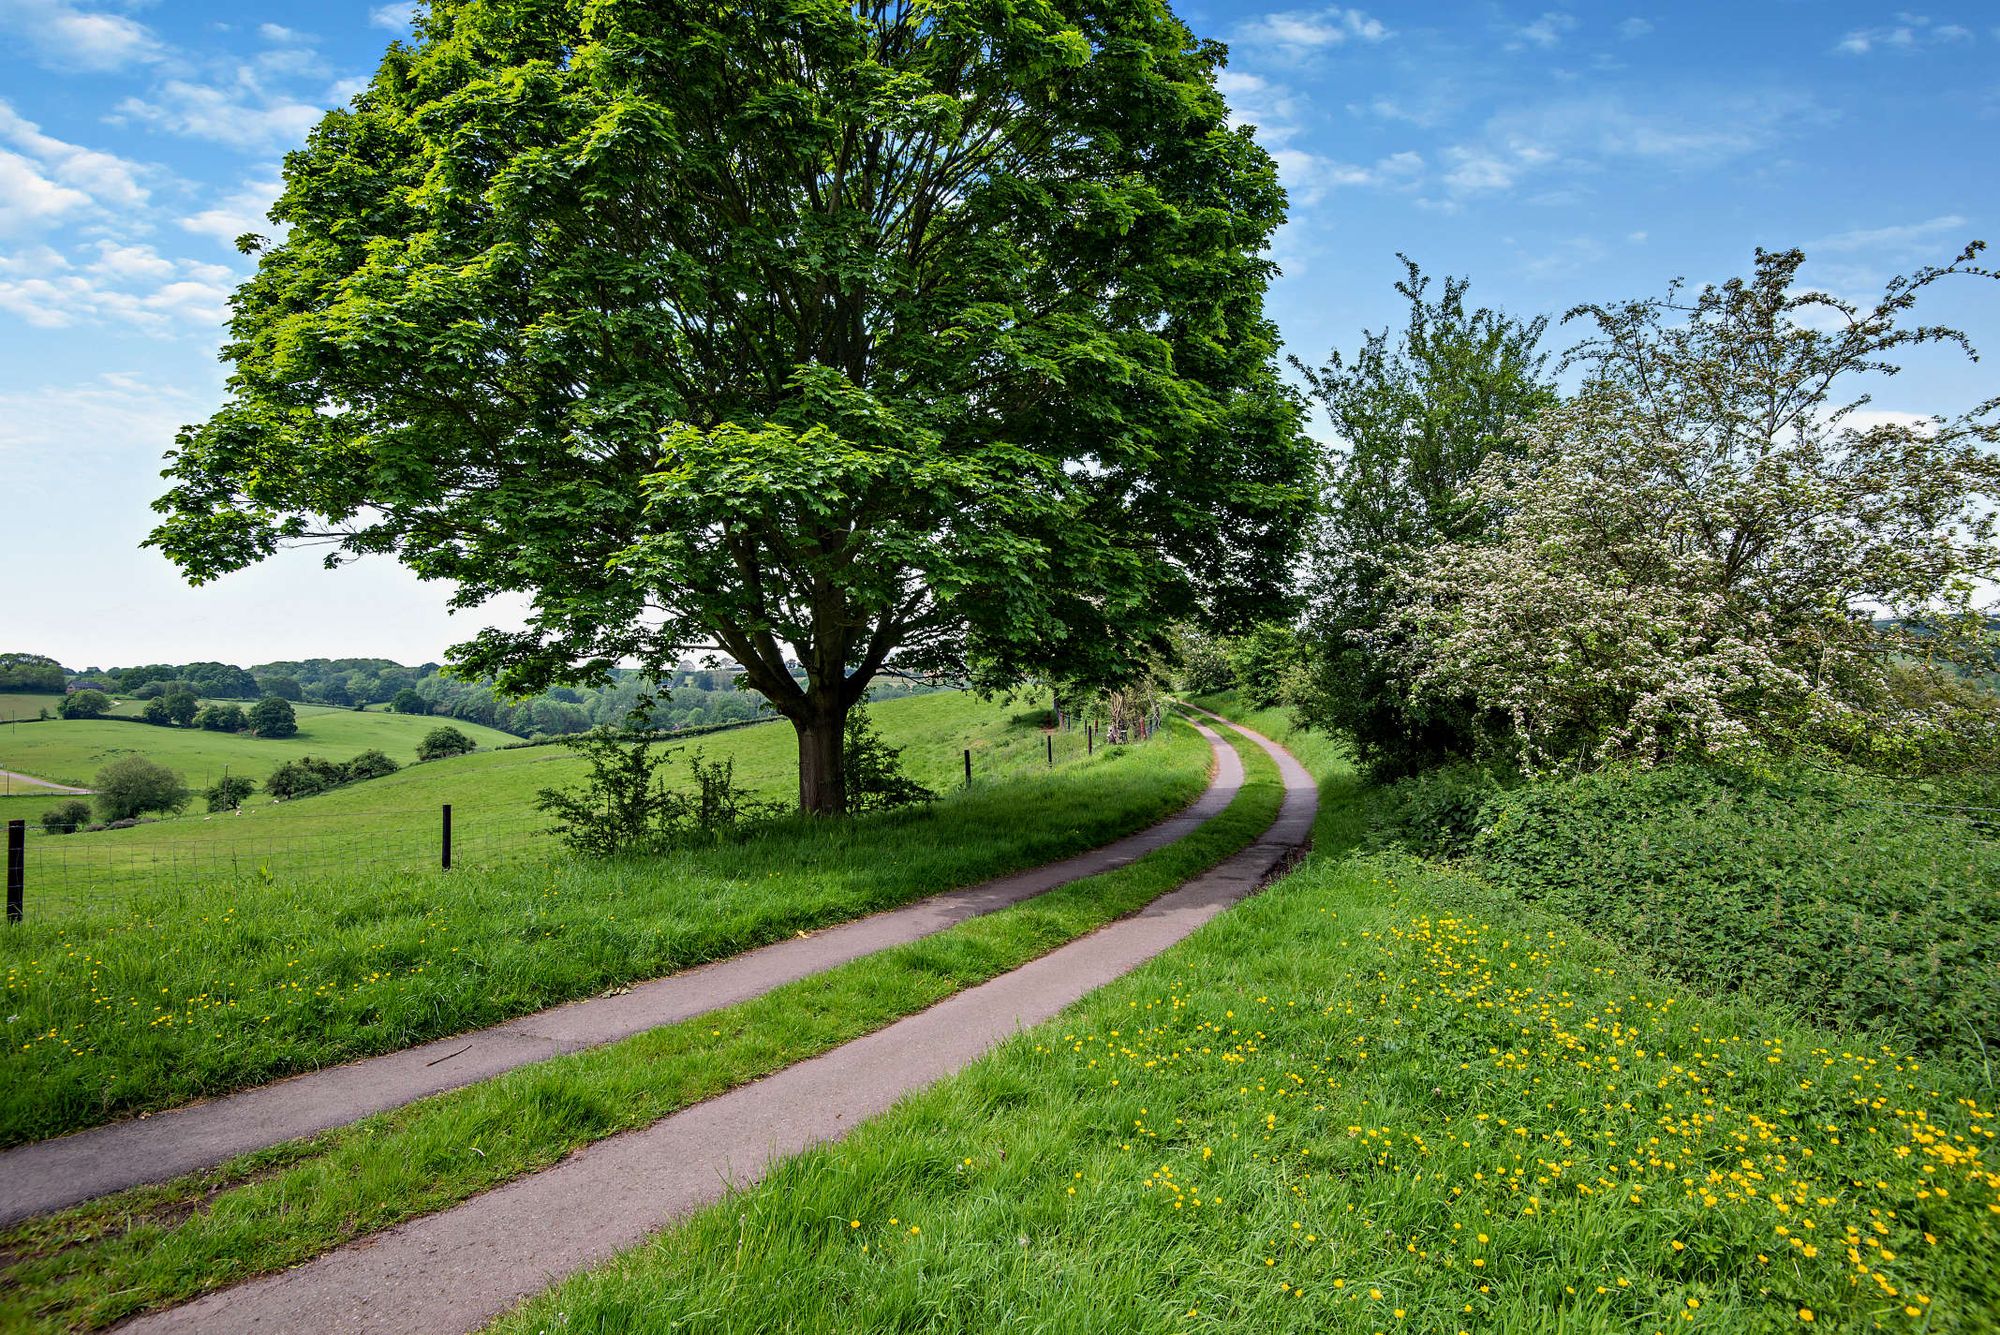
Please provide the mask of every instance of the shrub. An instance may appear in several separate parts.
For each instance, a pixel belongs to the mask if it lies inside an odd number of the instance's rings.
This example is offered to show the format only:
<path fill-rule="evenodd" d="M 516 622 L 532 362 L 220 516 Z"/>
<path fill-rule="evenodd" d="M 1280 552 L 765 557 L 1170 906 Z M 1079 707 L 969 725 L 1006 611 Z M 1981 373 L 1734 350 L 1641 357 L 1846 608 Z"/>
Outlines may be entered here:
<path fill-rule="evenodd" d="M 113 760 L 99 770 L 93 782 L 98 812 L 106 822 L 125 820 L 150 811 L 178 812 L 186 805 L 189 793 L 178 774 L 142 756 L 126 755 Z"/>
<path fill-rule="evenodd" d="M 277 695 L 266 695 L 255 704 L 248 713 L 247 720 L 250 731 L 258 737 L 276 739 L 292 737 L 298 733 L 295 713 L 290 702 Z"/>
<path fill-rule="evenodd" d="M 266 791 L 280 801 L 313 795 L 349 782 L 349 772 L 346 765 L 310 756 L 304 756 L 280 765 L 265 782 Z"/>
<path fill-rule="evenodd" d="M 455 727 L 441 726 L 428 731 L 418 747 L 418 760 L 428 761 L 468 753 L 476 749 L 476 744 L 466 735 Z"/>
<path fill-rule="evenodd" d="M 1191 696 L 1209 695 L 1229 689 L 1237 683 L 1226 646 L 1222 642 L 1191 627 L 1181 627 L 1176 632 L 1173 642 L 1177 664 L 1173 683 L 1181 693 Z"/>
<path fill-rule="evenodd" d="M 1300 649 L 1294 632 L 1287 626 L 1267 622 L 1232 642 L 1228 651 L 1232 672 L 1240 687 L 1243 701 L 1254 708 L 1266 708 L 1278 702 L 1281 685 L 1299 659 Z"/>
<path fill-rule="evenodd" d="M 102 716 L 112 705 L 112 699 L 103 692 L 93 689 L 84 689 L 67 694 L 59 708 L 60 716 L 65 719 L 90 719 Z"/>
<path fill-rule="evenodd" d="M 192 725 L 200 709 L 199 700 L 193 692 L 185 689 L 177 689 L 160 698 L 168 719 L 173 725 L 184 727 Z"/>
<path fill-rule="evenodd" d="M 591 771 L 582 784 L 570 789 L 544 789 L 537 795 L 536 808 L 559 818 L 554 830 L 574 852 L 593 857 L 659 849 L 699 837 L 715 839 L 754 822 L 774 818 L 790 810 L 784 805 L 756 800 L 733 780 L 733 758 L 707 764 L 698 750 L 689 757 L 690 772 L 696 786 L 692 795 L 668 789 L 660 773 L 678 750 L 656 750 L 650 733 L 599 728 L 561 739 L 562 744 L 586 758 Z"/>
<path fill-rule="evenodd" d="M 853 815 L 893 809 L 935 801 L 936 794 L 908 777 L 901 769 L 901 748 L 888 746 L 876 732 L 865 706 L 856 706 L 847 715 L 843 739 L 847 814 Z"/>
<path fill-rule="evenodd" d="M 226 775 L 205 790 L 203 794 L 208 812 L 217 813 L 239 809 L 245 799 L 255 792 L 258 786 L 255 781 L 245 776 L 235 775 Z"/>
<path fill-rule="evenodd" d="M 172 719 L 165 698 L 159 694 L 147 699 L 141 716 L 144 722 L 157 726 L 172 726 Z"/>
<path fill-rule="evenodd" d="M 1813 1020 L 1904 1035 L 1922 1053 L 1972 1054 L 2000 1048 L 2000 842 L 1976 812 L 1950 809 L 1927 787 L 1801 771 L 1769 781 L 1696 766 L 1673 766 L 1650 771 L 1623 769 L 1521 789 L 1494 803 L 1472 850 L 1486 878 L 1625 944 L 1660 970 L 1705 989 L 1745 992 L 1795 1007 Z"/>
<path fill-rule="evenodd" d="M 399 714 L 410 715 L 424 715 L 430 712 L 429 703 L 413 689 L 406 688 L 397 692 L 390 702 L 392 711 Z"/>
<path fill-rule="evenodd" d="M 1380 789 L 1373 815 L 1375 837 L 1425 856 L 1457 857 L 1471 850 L 1476 835 L 1491 816 L 1492 806 L 1505 790 L 1505 780 L 1492 771 L 1463 762 L 1431 770 Z"/>
<path fill-rule="evenodd" d="M 203 707 L 194 717 L 195 726 L 204 730 L 231 733 L 244 731 L 248 726 L 248 720 L 244 710 L 239 705 L 231 704 L 211 704 Z"/>
<path fill-rule="evenodd" d="M 396 772 L 401 767 L 380 749 L 370 749 L 352 758 L 345 764 L 346 781 L 352 782 L 382 777 Z"/>
<path fill-rule="evenodd" d="M 69 800 L 43 812 L 39 821 L 47 834 L 71 834 L 89 824 L 92 814 L 90 804 L 80 800 Z"/>

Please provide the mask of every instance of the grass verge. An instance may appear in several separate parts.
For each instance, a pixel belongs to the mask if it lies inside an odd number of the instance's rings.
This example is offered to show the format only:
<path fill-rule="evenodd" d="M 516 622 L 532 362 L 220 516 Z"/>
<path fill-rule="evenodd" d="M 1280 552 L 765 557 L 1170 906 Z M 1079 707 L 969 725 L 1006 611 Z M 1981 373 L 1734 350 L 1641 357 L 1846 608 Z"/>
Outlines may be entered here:
<path fill-rule="evenodd" d="M 752 1001 L 585 1053 L 555 1059 L 167 1184 L 128 1192 L 19 1226 L 0 1237 L 0 1328 L 26 1330 L 86 1330 L 305 1260 L 345 1241 L 447 1206 L 554 1162 L 585 1143 L 632 1128 L 865 1034 L 1016 967 L 1139 907 L 1246 846 L 1269 826 L 1283 797 L 1275 766 L 1255 745 L 1240 743 L 1247 783 L 1226 811 L 1180 841 L 1110 873 L 1072 883 L 1031 900 L 775 990 Z"/>
<path fill-rule="evenodd" d="M 1183 725 L 1142 746 L 1100 749 L 1093 758 L 1046 768 L 1040 729 L 966 697 L 928 696 L 895 703 L 906 717 L 984 729 L 999 740 L 981 772 L 1012 775 L 954 793 L 928 808 L 849 822 L 784 821 L 735 841 L 661 856 L 597 862 L 558 861 L 451 872 L 161 885 L 130 897 L 116 913 L 58 922 L 29 921 L 0 933 L 0 1011 L 12 1016 L 0 1062 L 0 1145 L 21 1142 L 486 1025 L 636 980 L 655 977 L 791 935 L 1092 848 L 1183 808 L 1206 784 L 1209 746 Z"/>
<path fill-rule="evenodd" d="M 1864 1039 L 1808 1028 L 1756 1003 L 1703 998 L 1649 976 L 1622 950 L 1470 876 L 1339 840 L 1365 802 L 1334 802 L 1321 821 L 1319 851 L 1296 873 L 1121 981 L 831 1146 L 789 1159 L 766 1178 L 611 1264 L 568 1281 L 497 1324 L 503 1332 L 654 1330 L 1384 1331 L 1991 1330 L 2000 1307 L 2000 1175 L 1994 1169 L 1994 1119 L 1962 1068 L 1921 1063 Z"/>

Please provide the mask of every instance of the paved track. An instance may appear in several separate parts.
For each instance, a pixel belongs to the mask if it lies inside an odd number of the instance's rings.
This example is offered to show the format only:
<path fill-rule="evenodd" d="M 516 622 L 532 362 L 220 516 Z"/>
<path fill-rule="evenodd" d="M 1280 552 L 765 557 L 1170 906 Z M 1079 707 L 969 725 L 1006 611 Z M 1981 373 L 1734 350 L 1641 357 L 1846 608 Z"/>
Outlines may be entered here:
<path fill-rule="evenodd" d="M 0 1152 L 0 1225 L 134 1186 L 166 1180 L 249 1152 L 323 1131 L 430 1095 L 483 1080 L 522 1065 L 603 1044 L 734 1004 L 887 947 L 907 943 L 1082 878 L 1111 870 L 1181 838 L 1225 809 L 1243 783 L 1242 760 L 1213 731 L 1196 725 L 1211 745 L 1214 765 L 1210 785 L 1190 807 L 1147 829 L 1075 857 L 929 898 L 635 986 L 626 992 L 566 1004 L 493 1027 L 318 1071 L 222 1097 Z"/>
<path fill-rule="evenodd" d="M 903 1095 L 957 1071 L 1024 1026 L 1035 1025 L 1168 948 L 1283 869 L 1307 845 L 1317 805 L 1316 788 L 1303 767 L 1269 740 L 1248 733 L 1279 762 L 1287 792 L 1278 818 L 1257 843 L 1139 911 L 1017 969 L 876 1032 L 637 1130 L 599 1141 L 552 1167 L 443 1211 L 339 1248 L 297 1268 L 237 1286 L 120 1328 L 143 1333 L 344 1332 L 451 1335 L 473 1330 L 570 1273 L 604 1262 L 734 1187 L 756 1182 L 773 1162 L 815 1144 L 841 1139 L 857 1122 L 885 1111 Z"/>

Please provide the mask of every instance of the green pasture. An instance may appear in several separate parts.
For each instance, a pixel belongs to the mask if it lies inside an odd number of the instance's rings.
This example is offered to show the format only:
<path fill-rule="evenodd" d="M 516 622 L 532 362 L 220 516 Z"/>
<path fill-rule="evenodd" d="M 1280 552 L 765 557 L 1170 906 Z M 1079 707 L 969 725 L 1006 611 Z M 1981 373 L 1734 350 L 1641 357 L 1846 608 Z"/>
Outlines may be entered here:
<path fill-rule="evenodd" d="M 298 735 L 276 739 L 104 719 L 55 721 L 0 727 L 0 768 L 78 786 L 88 786 L 93 775 L 108 761 L 127 754 L 139 754 L 179 772 L 187 783 L 199 790 L 229 772 L 261 780 L 282 763 L 306 755 L 341 761 L 375 748 L 401 763 L 413 762 L 422 737 L 435 726 L 453 725 L 485 749 L 521 740 L 490 728 L 451 720 L 297 705 Z"/>
<path fill-rule="evenodd" d="M 526 808 L 536 787 L 576 777 L 577 763 L 560 747 L 475 755 L 246 815 L 31 840 L 27 921 L 0 934 L 0 1008 L 18 1017 L 20 1040 L 0 1057 L 0 1144 L 25 1140 L 478 1026 L 1092 847 L 1177 810 L 1204 786 L 1208 747 L 1182 725 L 1147 744 L 1082 754 L 1082 738 L 1066 739 L 1060 764 L 1049 770 L 1038 716 L 957 694 L 885 702 L 876 716 L 891 743 L 908 742 L 917 775 L 944 784 L 963 748 L 979 742 L 978 783 L 927 808 L 847 823 L 785 818 L 742 837 L 656 856 L 580 863 L 546 837 L 514 860 L 444 872 L 396 866 L 381 855 L 405 811 L 420 840 L 434 840 L 435 802 L 510 804 L 512 828 L 531 832 L 546 823 Z M 775 796 L 793 782 L 790 728 L 761 726 L 707 738 L 710 756 L 734 756 L 740 778 Z M 58 859 L 138 838 L 155 842 L 105 870 L 105 881 L 62 892 Z M 221 834 L 265 820 L 294 832 L 288 856 L 228 855 Z"/>

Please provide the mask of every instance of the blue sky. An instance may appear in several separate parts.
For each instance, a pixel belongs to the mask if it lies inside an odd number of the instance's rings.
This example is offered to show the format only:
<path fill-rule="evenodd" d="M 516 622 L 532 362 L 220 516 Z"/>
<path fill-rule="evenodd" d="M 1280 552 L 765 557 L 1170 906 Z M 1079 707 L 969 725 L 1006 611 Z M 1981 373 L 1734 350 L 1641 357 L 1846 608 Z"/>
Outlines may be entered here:
<path fill-rule="evenodd" d="M 2000 193 L 2000 16 L 1989 3 L 1910 10 L 1866 4 L 1448 5 L 1300 8 L 1188 0 L 1177 7 L 1198 33 L 1230 43 L 1225 93 L 1279 160 L 1294 204 L 1274 251 L 1285 272 L 1270 301 L 1290 350 L 1313 362 L 1396 317 L 1397 250 L 1434 272 L 1469 275 L 1474 299 L 1527 314 L 1660 291 L 1672 276 L 1717 280 L 1747 270 L 1754 246 L 1805 248 L 1812 282 L 1855 298 L 1919 263 L 1948 260 L 1967 239 L 1993 236 Z M 49 652 L 72 666 L 213 658 L 244 663 L 317 654 L 433 659 L 484 621 L 444 614 L 445 589 L 420 584 L 383 558 L 327 574 L 310 553 L 292 553 L 204 589 L 188 590 L 158 554 L 138 550 L 174 427 L 203 416 L 220 399 L 223 371 L 215 359 L 227 292 L 246 270 L 230 239 L 259 228 L 285 149 L 364 80 L 385 44 L 406 31 L 407 5 L 0 0 L 0 557 L 13 576 L 0 618 L 0 648 Z M 1877 394 L 1882 411 L 1957 411 L 2000 391 L 2000 287 L 1967 281 L 1939 289 L 1926 317 L 1963 326 L 1993 357 L 1975 366 L 1947 354 L 1926 355 Z"/>

